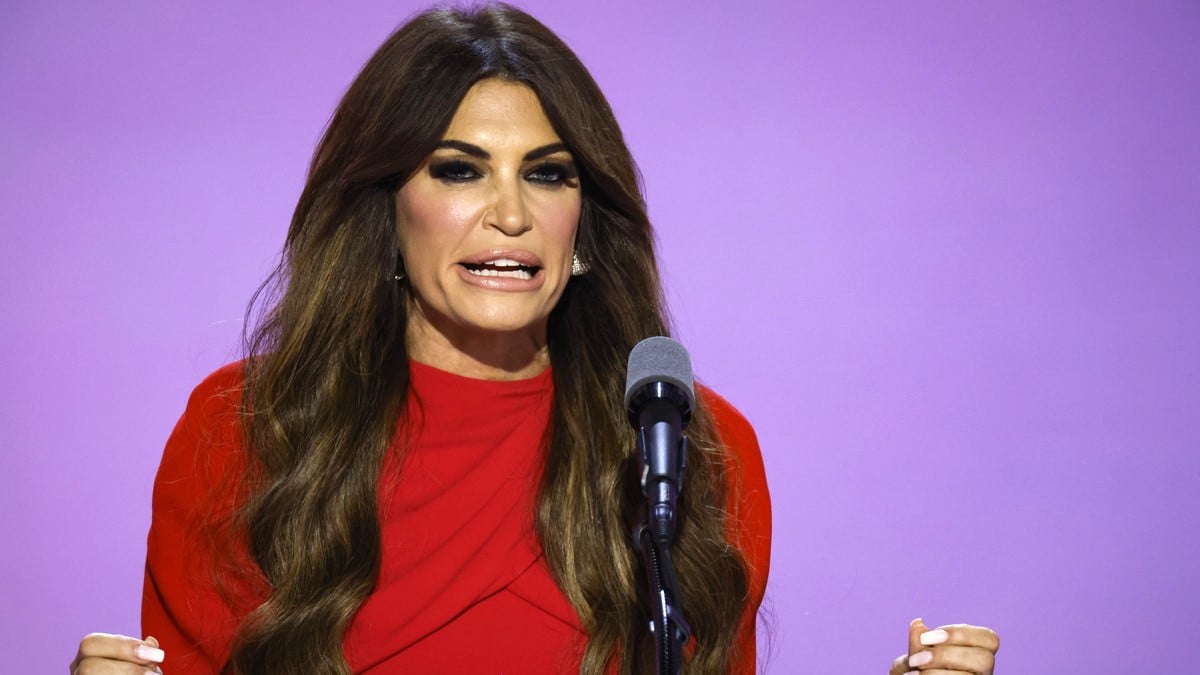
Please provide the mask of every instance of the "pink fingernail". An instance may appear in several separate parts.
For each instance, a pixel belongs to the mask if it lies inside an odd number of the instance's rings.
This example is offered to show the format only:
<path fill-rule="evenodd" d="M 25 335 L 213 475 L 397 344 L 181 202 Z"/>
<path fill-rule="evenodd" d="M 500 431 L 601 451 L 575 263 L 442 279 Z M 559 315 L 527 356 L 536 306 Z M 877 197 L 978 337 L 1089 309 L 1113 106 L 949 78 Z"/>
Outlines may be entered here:
<path fill-rule="evenodd" d="M 161 663 L 165 657 L 165 652 L 161 649 L 142 644 L 137 646 L 135 651 L 137 658 L 144 661 L 148 661 L 156 663 Z"/>
<path fill-rule="evenodd" d="M 945 642 L 948 638 L 948 634 L 946 630 L 940 629 L 929 631 L 920 635 L 920 643 L 927 646 L 940 644 Z"/>
<path fill-rule="evenodd" d="M 926 651 L 922 651 L 910 656 L 908 660 L 908 666 L 915 668 L 929 664 L 933 659 L 933 653 Z"/>

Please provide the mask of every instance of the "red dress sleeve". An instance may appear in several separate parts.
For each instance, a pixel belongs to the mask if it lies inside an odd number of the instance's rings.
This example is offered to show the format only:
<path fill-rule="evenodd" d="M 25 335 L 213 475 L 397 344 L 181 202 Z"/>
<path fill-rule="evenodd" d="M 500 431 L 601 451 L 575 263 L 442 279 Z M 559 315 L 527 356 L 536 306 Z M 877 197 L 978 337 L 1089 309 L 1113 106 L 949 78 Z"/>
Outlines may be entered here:
<path fill-rule="evenodd" d="M 740 675 L 754 675 L 756 668 L 756 635 L 757 613 L 764 596 L 769 571 L 771 535 L 771 507 L 764 466 L 756 435 L 748 420 L 727 401 L 706 387 L 699 387 L 700 393 L 714 422 L 720 439 L 727 449 L 727 474 L 729 484 L 732 544 L 741 551 L 748 565 L 750 598 L 737 638 L 739 656 L 730 672 Z"/>
<path fill-rule="evenodd" d="M 252 565 L 243 567 L 243 574 L 219 577 L 218 555 L 237 556 L 222 528 L 234 506 L 234 487 L 242 479 L 243 460 L 239 409 L 243 379 L 242 364 L 231 364 L 212 374 L 193 391 L 185 411 L 168 440 L 154 486 L 142 605 L 142 634 L 155 636 L 166 653 L 164 670 L 174 675 L 218 672 L 229 654 L 231 641 L 243 616 L 258 594 L 249 591 L 246 579 L 258 569 Z"/>

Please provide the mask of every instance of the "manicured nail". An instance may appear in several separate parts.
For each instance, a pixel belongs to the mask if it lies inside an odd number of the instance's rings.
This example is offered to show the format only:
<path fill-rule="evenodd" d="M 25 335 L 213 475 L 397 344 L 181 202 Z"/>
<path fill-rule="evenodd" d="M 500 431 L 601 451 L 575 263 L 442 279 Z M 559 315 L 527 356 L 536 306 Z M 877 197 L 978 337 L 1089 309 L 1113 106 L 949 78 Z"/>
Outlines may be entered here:
<path fill-rule="evenodd" d="M 945 642 L 948 638 L 948 632 L 942 629 L 937 629 L 920 634 L 920 643 L 927 646 L 940 644 Z"/>
<path fill-rule="evenodd" d="M 161 649 L 148 646 L 143 644 L 136 647 L 136 654 L 137 658 L 144 661 L 148 661 L 156 663 L 161 663 L 165 657 L 165 652 Z"/>
<path fill-rule="evenodd" d="M 910 656 L 908 660 L 908 666 L 915 668 L 929 664 L 933 659 L 933 653 L 926 651 L 922 651 Z"/>

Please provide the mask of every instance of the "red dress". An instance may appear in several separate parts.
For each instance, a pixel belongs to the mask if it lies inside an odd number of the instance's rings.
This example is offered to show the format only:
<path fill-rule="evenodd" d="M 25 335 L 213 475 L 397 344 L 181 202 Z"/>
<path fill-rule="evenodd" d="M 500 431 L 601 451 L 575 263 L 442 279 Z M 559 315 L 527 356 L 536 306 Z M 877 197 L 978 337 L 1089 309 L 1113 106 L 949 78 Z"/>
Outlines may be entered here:
<path fill-rule="evenodd" d="M 543 434 L 549 421 L 553 391 L 550 369 L 527 380 L 497 382 L 466 378 L 413 362 L 406 420 L 413 422 L 402 462 L 385 464 L 384 474 L 400 477 L 381 486 L 382 564 L 376 587 L 354 617 L 344 638 L 345 657 L 355 673 L 482 673 L 531 674 L 577 672 L 586 639 L 574 610 L 553 581 L 532 528 Z M 214 581 L 212 544 L 221 535 L 206 533 L 204 512 L 218 500 L 218 509 L 232 507 L 232 497 L 222 497 L 241 471 L 241 435 L 237 413 L 244 372 L 238 363 L 220 369 L 198 386 L 167 444 L 155 485 L 143 602 L 143 634 L 156 636 L 167 655 L 163 670 L 173 674 L 218 672 L 227 655 L 243 614 L 265 598 L 263 588 L 229 581 L 223 591 Z M 770 511 L 763 467 L 753 430 L 737 410 L 711 391 L 700 388 L 723 440 L 732 450 L 735 478 L 731 540 L 751 561 L 751 603 L 738 638 L 748 659 L 734 668 L 737 673 L 754 673 L 754 616 L 765 589 L 770 547 Z"/>

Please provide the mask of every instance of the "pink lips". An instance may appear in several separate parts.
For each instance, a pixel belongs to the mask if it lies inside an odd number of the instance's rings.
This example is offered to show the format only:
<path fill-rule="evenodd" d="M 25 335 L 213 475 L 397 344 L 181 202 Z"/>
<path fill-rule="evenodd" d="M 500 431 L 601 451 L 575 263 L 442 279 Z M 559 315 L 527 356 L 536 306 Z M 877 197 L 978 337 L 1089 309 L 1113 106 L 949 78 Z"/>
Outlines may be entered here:
<path fill-rule="evenodd" d="M 460 277 L 466 282 L 479 287 L 502 291 L 528 291 L 540 289 L 545 280 L 540 259 L 533 253 L 523 250 L 501 250 L 497 249 L 472 255 L 460 262 L 457 267 Z"/>

